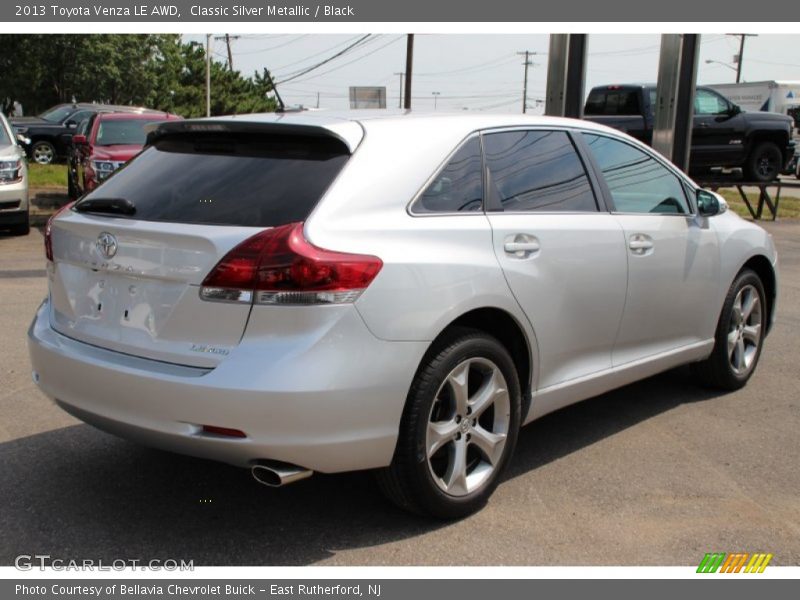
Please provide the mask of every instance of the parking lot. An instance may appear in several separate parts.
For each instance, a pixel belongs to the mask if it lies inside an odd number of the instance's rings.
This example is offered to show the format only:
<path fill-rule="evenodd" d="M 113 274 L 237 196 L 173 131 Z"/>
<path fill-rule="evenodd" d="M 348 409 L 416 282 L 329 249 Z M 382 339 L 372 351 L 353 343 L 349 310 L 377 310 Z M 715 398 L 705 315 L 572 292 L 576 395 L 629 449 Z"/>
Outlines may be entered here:
<path fill-rule="evenodd" d="M 41 397 L 31 380 L 24 334 L 46 288 L 41 233 L 15 239 L 0 232 L 0 448 L 0 564 L 10 565 L 19 554 L 45 554 L 64 559 L 185 559 L 200 565 L 406 565 L 696 565 L 706 552 L 771 552 L 776 565 L 800 565 L 800 382 L 798 365 L 800 326 L 800 221 L 766 223 L 775 237 L 780 254 L 781 280 L 778 321 L 768 340 L 756 374 L 746 389 L 726 395 L 694 387 L 685 368 L 675 370 L 552 414 L 524 429 L 509 473 L 484 511 L 460 522 L 443 523 L 407 515 L 386 504 L 368 474 L 321 475 L 278 490 L 259 486 L 245 470 L 143 448 L 82 425 Z"/>

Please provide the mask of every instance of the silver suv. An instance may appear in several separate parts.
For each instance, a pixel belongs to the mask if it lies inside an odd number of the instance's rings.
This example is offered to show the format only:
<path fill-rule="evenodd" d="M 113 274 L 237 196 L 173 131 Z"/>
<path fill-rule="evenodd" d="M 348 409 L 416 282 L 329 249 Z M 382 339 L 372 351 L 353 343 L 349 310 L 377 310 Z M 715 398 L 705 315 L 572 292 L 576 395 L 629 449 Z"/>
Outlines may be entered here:
<path fill-rule="evenodd" d="M 687 362 L 704 383 L 726 389 L 742 387 L 753 373 L 776 307 L 776 254 L 769 234 L 729 212 L 722 198 L 702 190 L 654 151 L 622 133 L 588 122 L 519 116 L 433 116 L 351 112 L 343 114 L 254 115 L 159 124 L 149 135 L 147 148 L 127 166 L 50 222 L 45 238 L 50 290 L 28 333 L 34 377 L 43 392 L 71 414 L 102 429 L 148 445 L 249 467 L 263 484 L 280 485 L 320 472 L 374 469 L 387 496 L 406 509 L 447 518 L 468 514 L 486 503 L 510 459 L 520 426 L 559 408 Z"/>
<path fill-rule="evenodd" d="M 13 235 L 28 235 L 30 228 L 29 222 L 28 173 L 25 153 L 4 114 L 0 113 L 0 228 L 9 227 Z"/>

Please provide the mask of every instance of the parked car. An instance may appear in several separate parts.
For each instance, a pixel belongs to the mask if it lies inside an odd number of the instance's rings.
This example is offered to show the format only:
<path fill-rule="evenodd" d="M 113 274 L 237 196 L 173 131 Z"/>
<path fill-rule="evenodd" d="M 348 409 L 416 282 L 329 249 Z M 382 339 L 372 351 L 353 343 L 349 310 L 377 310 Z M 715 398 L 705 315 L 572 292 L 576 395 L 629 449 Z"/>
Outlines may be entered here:
<path fill-rule="evenodd" d="M 72 147 L 68 157 L 68 191 L 70 199 L 74 200 L 86 192 L 91 190 L 140 152 L 146 140 L 145 126 L 164 120 L 181 119 L 177 114 L 148 112 L 146 113 L 96 113 L 81 123 L 72 139 Z"/>
<path fill-rule="evenodd" d="M 0 112 L 0 228 L 10 228 L 13 233 L 19 235 L 27 235 L 30 229 L 29 220 L 28 186 L 27 167 L 24 153 L 5 115 Z"/>
<path fill-rule="evenodd" d="M 722 197 L 704 190 L 649 147 L 616 130 L 584 121 L 515 115 L 367 115 L 357 112 L 246 116 L 166 122 L 149 135 L 147 147 L 116 175 L 51 220 L 45 236 L 50 292 L 28 331 L 34 381 L 64 410 L 97 427 L 144 444 L 248 467 L 259 482 L 277 486 L 320 472 L 375 469 L 385 494 L 403 508 L 440 517 L 460 517 L 481 507 L 497 485 L 513 451 L 520 426 L 564 406 L 688 362 L 702 383 L 728 390 L 744 387 L 755 369 L 776 308 L 776 252 L 766 231 L 728 211 Z"/>
<path fill-rule="evenodd" d="M 140 107 L 86 103 L 58 104 L 36 117 L 21 117 L 11 119 L 12 125 L 17 132 L 30 139 L 30 143 L 26 148 L 29 157 L 37 163 L 42 164 L 49 164 L 66 156 L 75 130 L 80 122 L 99 112 L 122 112 L 133 113 L 160 112 Z"/>
<path fill-rule="evenodd" d="M 764 112 L 746 112 L 711 88 L 697 87 L 694 104 L 694 121 L 690 159 L 690 172 L 703 173 L 714 167 L 729 168 L 741 168 L 747 181 L 769 182 L 786 172 L 795 150 L 795 143 L 792 137 L 793 119 L 786 115 Z M 594 87 L 591 91 L 584 108 L 585 119 L 619 129 L 648 144 L 652 143 L 656 89 L 655 85 L 639 85 L 626 84 Z"/>

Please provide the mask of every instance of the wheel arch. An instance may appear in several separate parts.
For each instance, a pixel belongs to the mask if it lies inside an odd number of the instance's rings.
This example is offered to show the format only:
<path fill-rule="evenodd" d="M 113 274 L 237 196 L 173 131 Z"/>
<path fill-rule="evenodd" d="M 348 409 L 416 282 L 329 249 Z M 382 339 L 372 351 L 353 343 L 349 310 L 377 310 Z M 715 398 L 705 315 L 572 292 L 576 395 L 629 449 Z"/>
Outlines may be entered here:
<path fill-rule="evenodd" d="M 758 145 L 763 142 L 772 142 L 777 146 L 783 160 L 789 159 L 785 154 L 788 140 L 789 139 L 785 131 L 777 130 L 756 131 L 750 134 L 747 141 L 747 151 L 744 159 L 747 160 Z"/>
<path fill-rule="evenodd" d="M 530 407 L 533 375 L 533 354 L 531 344 L 522 324 L 508 312 L 500 308 L 487 306 L 470 310 L 460 315 L 445 326 L 430 344 L 429 350 L 435 347 L 438 341 L 454 327 L 465 327 L 480 330 L 498 339 L 508 351 L 516 367 L 522 393 L 522 409 L 521 413 L 523 422 Z M 428 356 L 427 351 L 420 364 L 424 364 Z"/>
<path fill-rule="evenodd" d="M 767 320 L 766 333 L 770 332 L 774 318 L 774 310 L 777 294 L 777 278 L 773 266 L 767 257 L 761 254 L 757 254 L 748 259 L 737 272 L 737 276 L 743 269 L 751 269 L 758 275 L 762 282 L 766 296 L 767 308 L 766 312 Z"/>

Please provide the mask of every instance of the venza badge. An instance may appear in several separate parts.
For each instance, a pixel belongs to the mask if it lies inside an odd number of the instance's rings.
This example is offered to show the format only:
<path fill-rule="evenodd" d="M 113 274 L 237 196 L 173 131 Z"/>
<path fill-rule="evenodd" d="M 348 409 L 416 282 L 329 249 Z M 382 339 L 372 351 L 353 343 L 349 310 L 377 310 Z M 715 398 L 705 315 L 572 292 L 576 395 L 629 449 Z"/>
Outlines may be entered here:
<path fill-rule="evenodd" d="M 117 252 L 118 246 L 117 240 L 114 235 L 107 232 L 102 232 L 98 237 L 96 243 L 96 247 L 99 252 L 104 258 L 109 259 L 113 258 Z"/>

